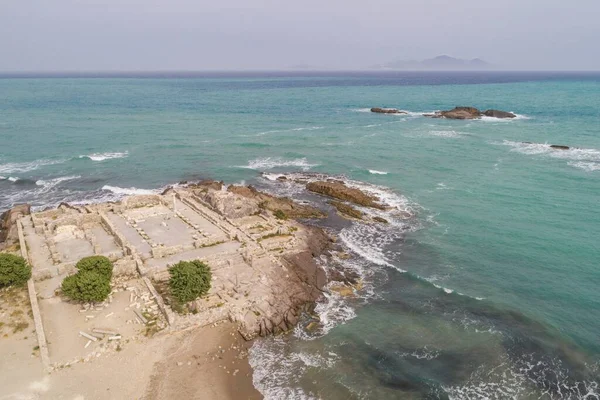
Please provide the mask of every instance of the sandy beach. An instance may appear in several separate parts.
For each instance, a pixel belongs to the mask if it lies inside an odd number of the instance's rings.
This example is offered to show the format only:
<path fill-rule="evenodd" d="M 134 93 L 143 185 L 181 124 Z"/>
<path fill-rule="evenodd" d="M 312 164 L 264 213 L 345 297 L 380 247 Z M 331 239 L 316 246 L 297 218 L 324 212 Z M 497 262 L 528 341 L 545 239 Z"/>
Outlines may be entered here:
<path fill-rule="evenodd" d="M 225 323 L 219 325 L 193 329 L 177 333 L 160 335 L 150 340 L 125 346 L 122 351 L 104 356 L 88 363 L 76 364 L 45 375 L 40 368 L 4 368 L 0 383 L 3 394 L 0 399 L 168 399 L 176 398 L 197 399 L 262 399 L 252 384 L 252 372 L 247 360 L 247 350 L 251 343 L 242 339 L 236 331 L 233 324 Z M 0 344 L 4 348 L 7 342 Z"/>

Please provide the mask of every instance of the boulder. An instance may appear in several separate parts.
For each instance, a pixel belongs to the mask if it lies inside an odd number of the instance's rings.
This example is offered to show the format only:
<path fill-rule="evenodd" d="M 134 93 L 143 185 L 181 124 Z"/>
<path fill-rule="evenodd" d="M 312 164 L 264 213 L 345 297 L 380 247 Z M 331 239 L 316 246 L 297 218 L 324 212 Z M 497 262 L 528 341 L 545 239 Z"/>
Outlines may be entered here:
<path fill-rule="evenodd" d="M 359 220 L 363 218 L 363 214 L 362 212 L 347 204 L 337 201 L 330 201 L 329 204 L 336 208 L 339 213 L 343 216 L 345 217 L 349 217 L 355 219 L 359 219 Z"/>
<path fill-rule="evenodd" d="M 4 249 L 19 243 L 18 231 L 16 223 L 20 217 L 32 214 L 31 213 L 31 206 L 28 204 L 18 205 L 0 215 L 0 249 Z"/>
<path fill-rule="evenodd" d="M 323 181 L 315 181 L 307 184 L 307 189 L 312 192 L 328 196 L 336 199 L 350 202 L 358 205 L 380 209 L 385 209 L 385 207 L 377 202 L 380 200 L 376 197 L 365 193 L 359 189 L 347 187 L 343 182 L 337 181 L 333 182 Z"/>
<path fill-rule="evenodd" d="M 393 114 L 408 114 L 407 112 L 396 109 L 390 108 L 383 108 L 375 107 L 370 109 L 370 111 L 374 113 Z"/>
<path fill-rule="evenodd" d="M 517 116 L 512 113 L 504 111 L 491 109 L 482 112 L 476 108 L 472 107 L 458 106 L 453 109 L 445 111 L 440 111 L 433 114 L 423 114 L 423 116 L 433 118 L 443 118 L 463 120 L 468 119 L 477 119 L 482 117 L 480 116 L 485 116 L 497 118 L 514 118 Z"/>
<path fill-rule="evenodd" d="M 503 111 L 491 109 L 483 112 L 483 115 L 490 117 L 505 119 L 506 118 L 514 118 L 517 116 L 516 115 L 510 112 Z"/>
<path fill-rule="evenodd" d="M 441 111 L 440 113 L 442 117 L 450 119 L 457 119 L 461 120 L 468 119 L 476 119 L 481 117 L 481 112 L 477 108 L 471 107 L 466 107 L 460 106 L 448 111 Z"/>

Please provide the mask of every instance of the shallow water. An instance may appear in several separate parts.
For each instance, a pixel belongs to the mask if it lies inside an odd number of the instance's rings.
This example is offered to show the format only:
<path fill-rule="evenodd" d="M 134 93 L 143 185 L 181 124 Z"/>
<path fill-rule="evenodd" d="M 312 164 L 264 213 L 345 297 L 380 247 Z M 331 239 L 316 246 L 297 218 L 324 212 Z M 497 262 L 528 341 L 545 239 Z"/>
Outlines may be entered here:
<path fill-rule="evenodd" d="M 410 220 L 388 216 L 393 223 L 385 228 L 330 220 L 321 223 L 332 228 L 355 257 L 346 263 L 363 275 L 365 286 L 353 300 L 330 296 L 316 308 L 322 324 L 316 332 L 307 332 L 301 325 L 292 336 L 258 341 L 252 356 L 256 385 L 271 398 L 581 398 L 597 391 L 600 338 L 599 253 L 600 215 L 596 211 L 600 198 L 600 75 L 589 74 L 405 74 L 309 76 L 219 76 L 155 78 L 78 78 L 0 79 L 0 211 L 25 200 L 40 208 L 65 202 L 118 200 L 124 194 L 157 190 L 175 182 L 206 177 L 254 184 L 280 194 L 304 197 L 301 188 L 274 182 L 261 174 L 297 171 L 342 174 L 348 179 L 369 183 L 387 202 L 418 215 Z M 448 121 L 423 118 L 419 113 L 451 108 L 457 105 L 504 109 L 520 114 L 517 120 Z M 372 106 L 396 107 L 409 111 L 409 115 L 375 115 L 366 110 Z M 566 144 L 577 149 L 552 150 L 548 144 Z"/>

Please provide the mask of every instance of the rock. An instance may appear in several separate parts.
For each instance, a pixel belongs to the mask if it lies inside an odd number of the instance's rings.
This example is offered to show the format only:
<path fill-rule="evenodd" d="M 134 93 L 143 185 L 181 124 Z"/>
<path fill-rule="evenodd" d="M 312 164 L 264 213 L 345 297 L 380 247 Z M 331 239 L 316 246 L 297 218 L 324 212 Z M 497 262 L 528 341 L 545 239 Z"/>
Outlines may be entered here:
<path fill-rule="evenodd" d="M 393 114 L 408 114 L 407 112 L 396 109 L 390 108 L 383 108 L 375 107 L 370 109 L 370 111 L 374 113 Z"/>
<path fill-rule="evenodd" d="M 312 321 L 306 326 L 306 330 L 310 331 L 314 331 L 318 326 L 318 323 L 316 321 Z"/>
<path fill-rule="evenodd" d="M 389 223 L 389 221 L 381 217 L 377 216 L 375 216 L 374 218 L 373 216 L 373 221 L 382 223 L 387 224 Z"/>
<path fill-rule="evenodd" d="M 365 193 L 359 189 L 347 187 L 343 182 L 336 182 L 317 181 L 308 183 L 306 187 L 309 191 L 346 201 L 359 205 L 381 209 L 385 209 L 385 207 L 378 203 L 379 199 L 374 196 Z"/>
<path fill-rule="evenodd" d="M 194 184 L 189 185 L 189 187 L 194 188 L 203 189 L 207 190 L 210 189 L 218 191 L 222 190 L 223 185 L 223 181 L 205 180 L 203 180 L 199 182 Z"/>
<path fill-rule="evenodd" d="M 0 250 L 13 246 L 19 243 L 18 231 L 16 223 L 22 216 L 31 215 L 31 207 L 28 203 L 22 205 L 18 205 L 0 215 Z"/>
<path fill-rule="evenodd" d="M 431 114 L 423 114 L 423 116 L 433 118 L 443 118 L 463 120 L 468 119 L 477 119 L 482 117 L 480 116 L 485 116 L 497 118 L 514 118 L 517 116 L 512 113 L 498 110 L 490 109 L 483 112 L 474 107 L 457 106 L 453 110 L 441 111 Z"/>
<path fill-rule="evenodd" d="M 294 219 L 303 218 L 324 218 L 325 214 L 317 208 L 307 205 L 298 203 L 288 198 L 283 198 L 277 197 L 261 192 L 250 186 L 238 186 L 232 185 L 228 187 L 228 192 L 234 193 L 247 199 L 255 201 L 259 209 L 265 209 L 274 212 L 279 210 L 283 212 L 286 217 Z"/>
<path fill-rule="evenodd" d="M 508 112 L 497 110 L 491 109 L 483 112 L 483 115 L 490 117 L 499 118 L 503 118 L 501 119 L 508 118 L 515 118 L 516 116 L 515 114 Z"/>
<path fill-rule="evenodd" d="M 441 111 L 440 113 L 442 117 L 450 119 L 458 119 L 462 120 L 467 119 L 476 119 L 481 117 L 481 112 L 477 109 L 473 107 L 464 107 L 460 106 L 448 111 Z"/>
<path fill-rule="evenodd" d="M 551 145 L 549 146 L 553 149 L 562 150 L 569 150 L 570 148 L 569 146 L 561 145 Z"/>
<path fill-rule="evenodd" d="M 331 201 L 328 203 L 337 209 L 337 210 L 342 216 L 356 219 L 360 219 L 359 220 L 363 218 L 363 213 L 360 211 L 351 206 L 341 202 L 337 201 Z"/>

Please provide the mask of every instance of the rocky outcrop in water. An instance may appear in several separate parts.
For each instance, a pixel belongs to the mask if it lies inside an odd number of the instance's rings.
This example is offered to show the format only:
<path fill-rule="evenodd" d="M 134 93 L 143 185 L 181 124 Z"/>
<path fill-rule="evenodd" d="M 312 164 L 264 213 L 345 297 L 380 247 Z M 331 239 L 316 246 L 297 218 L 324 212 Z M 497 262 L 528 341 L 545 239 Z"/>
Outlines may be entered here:
<path fill-rule="evenodd" d="M 559 150 L 569 150 L 570 148 L 569 146 L 563 145 L 550 145 L 551 148 Z"/>
<path fill-rule="evenodd" d="M 23 216 L 31 214 L 31 207 L 28 203 L 23 205 L 18 205 L 0 215 L 0 250 L 4 250 L 19 244 L 18 229 L 16 223 L 18 219 Z"/>
<path fill-rule="evenodd" d="M 317 181 L 308 183 L 306 187 L 309 191 L 331 197 L 336 199 L 350 202 L 358 205 L 380 209 L 385 209 L 385 207 L 379 203 L 379 199 L 360 190 L 360 189 L 348 187 L 343 181 L 335 181 Z"/>
<path fill-rule="evenodd" d="M 517 116 L 512 113 L 504 111 L 490 109 L 482 112 L 478 109 L 474 107 L 457 106 L 454 109 L 445 111 L 440 111 L 433 114 L 423 114 L 423 116 L 434 118 L 442 118 L 462 120 L 473 119 L 478 119 L 485 116 L 503 119 L 508 118 L 514 118 Z"/>
<path fill-rule="evenodd" d="M 322 218 L 326 216 L 322 211 L 314 207 L 307 205 L 298 203 L 288 198 L 276 197 L 257 190 L 251 186 L 237 186 L 233 185 L 228 187 L 228 192 L 234 193 L 244 197 L 244 198 L 255 201 L 260 209 L 264 209 L 274 212 L 280 211 L 284 213 L 286 217 L 294 219 L 303 218 Z"/>
<path fill-rule="evenodd" d="M 351 206 L 342 202 L 336 201 L 330 201 L 329 204 L 333 206 L 342 216 L 361 220 L 363 217 L 363 213 Z"/>
<path fill-rule="evenodd" d="M 512 113 L 504 111 L 490 109 L 483 112 L 483 115 L 490 117 L 499 118 L 503 119 L 506 118 L 514 118 L 517 116 L 513 113 Z"/>
<path fill-rule="evenodd" d="M 390 108 L 385 108 L 375 107 L 370 109 L 370 111 L 374 113 L 391 114 L 408 114 L 407 112 L 396 109 Z"/>

